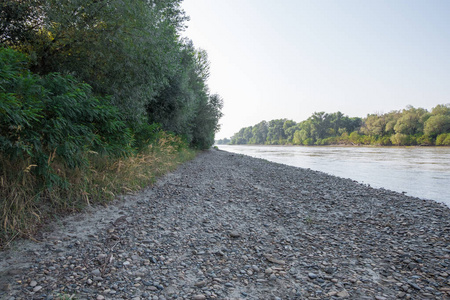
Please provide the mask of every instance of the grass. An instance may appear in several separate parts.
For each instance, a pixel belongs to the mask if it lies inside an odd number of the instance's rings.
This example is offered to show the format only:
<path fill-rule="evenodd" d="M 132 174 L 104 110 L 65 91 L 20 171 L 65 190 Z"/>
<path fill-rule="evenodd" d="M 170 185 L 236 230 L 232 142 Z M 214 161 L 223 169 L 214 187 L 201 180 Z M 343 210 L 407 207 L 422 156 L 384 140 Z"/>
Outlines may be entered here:
<path fill-rule="evenodd" d="M 56 173 L 68 183 L 67 187 L 55 187 L 44 190 L 40 189 L 36 178 L 32 171 L 33 166 L 25 161 L 20 164 L 13 164 L 0 158 L 0 249 L 8 247 L 12 241 L 18 237 L 31 238 L 45 222 L 56 219 L 60 216 L 65 214 L 82 211 L 85 206 L 92 205 L 104 204 L 121 194 L 134 192 L 154 183 L 157 178 L 175 169 L 178 165 L 195 157 L 196 151 L 183 146 L 181 139 L 175 136 L 163 134 L 159 139 L 157 144 L 151 145 L 143 151 L 130 157 L 113 159 L 109 157 L 101 156 L 93 152 L 89 153 L 89 167 L 84 169 L 69 169 L 56 159 L 52 160 L 52 166 Z"/>

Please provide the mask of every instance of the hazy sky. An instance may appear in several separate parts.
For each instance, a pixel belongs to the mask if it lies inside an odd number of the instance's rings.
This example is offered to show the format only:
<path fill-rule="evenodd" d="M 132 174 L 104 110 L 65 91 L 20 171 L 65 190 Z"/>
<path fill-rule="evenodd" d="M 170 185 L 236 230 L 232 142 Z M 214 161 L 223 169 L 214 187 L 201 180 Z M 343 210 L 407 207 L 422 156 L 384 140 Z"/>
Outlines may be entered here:
<path fill-rule="evenodd" d="M 184 0 L 183 7 L 191 19 L 184 34 L 194 41 L 195 46 L 207 50 L 211 64 L 211 74 L 208 82 L 211 92 L 221 95 L 224 101 L 222 128 L 215 138 L 230 137 L 241 128 L 277 118 L 287 118 L 298 122 L 307 119 L 312 113 L 322 111 L 330 113 L 340 111 L 351 117 L 363 117 L 370 113 L 383 113 L 404 108 L 408 105 L 429 109 L 437 105 L 450 102 L 450 0 L 308 0 Z"/>

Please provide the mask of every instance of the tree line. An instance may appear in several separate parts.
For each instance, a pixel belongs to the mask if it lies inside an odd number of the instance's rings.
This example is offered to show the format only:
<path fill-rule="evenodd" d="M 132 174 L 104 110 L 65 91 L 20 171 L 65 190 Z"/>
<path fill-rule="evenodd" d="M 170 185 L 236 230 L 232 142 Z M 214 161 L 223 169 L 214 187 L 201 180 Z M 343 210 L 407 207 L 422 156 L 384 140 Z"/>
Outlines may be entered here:
<path fill-rule="evenodd" d="M 218 127 L 218 120 L 221 115 L 222 101 L 218 95 L 211 95 L 206 84 L 209 73 L 209 61 L 205 50 L 196 49 L 190 40 L 180 38 L 180 32 L 185 28 L 188 18 L 180 7 L 181 0 L 103 0 L 99 1 L 83 0 L 76 1 L 66 0 L 6 0 L 1 2 L 0 21 L 0 41 L 2 49 L 12 49 L 28 56 L 28 69 L 34 74 L 41 76 L 57 73 L 63 76 L 69 75 L 81 83 L 90 85 L 93 94 L 100 97 L 102 104 L 114 106 L 118 109 L 123 120 L 137 139 L 142 128 L 150 124 L 159 124 L 161 128 L 181 136 L 194 147 L 207 148 L 214 142 L 214 134 Z"/>
<path fill-rule="evenodd" d="M 242 128 L 229 139 L 218 140 L 217 144 L 243 145 L 241 144 L 270 145 L 336 145 L 340 144 L 357 145 L 450 145 L 450 104 L 441 104 L 428 111 L 426 109 L 409 106 L 402 110 L 381 114 L 369 114 L 366 118 L 349 117 L 340 112 L 331 113 L 315 112 L 306 120 L 298 123 L 287 119 L 278 119 L 267 122 L 263 121 L 253 126 Z"/>
<path fill-rule="evenodd" d="M 129 192 L 150 184 L 155 176 L 194 155 L 193 149 L 207 149 L 213 144 L 223 103 L 219 95 L 210 93 L 207 84 L 209 65 L 207 53 L 195 47 L 189 39 L 180 37 L 188 19 L 181 7 L 182 0 L 1 0 L 0 6 L 0 245 L 21 232 L 32 231 L 36 224 L 55 212 L 76 210 L 86 204 L 105 201 L 117 193 Z"/>
<path fill-rule="evenodd" d="M 218 121 L 221 116 L 222 100 L 218 95 L 210 94 L 206 83 L 209 73 L 209 63 L 206 51 L 194 47 L 191 40 L 179 38 L 188 18 L 180 7 L 181 0 L 104 0 L 100 1 L 82 0 L 77 1 L 65 0 L 6 0 L 1 2 L 0 19 L 0 127 L 1 131 L 0 144 L 2 159 L 15 160 L 29 160 L 36 173 L 43 174 L 49 178 L 57 178 L 46 162 L 55 154 L 69 166 L 79 166 L 86 163 L 86 153 L 90 151 L 115 156 L 135 154 L 150 144 L 161 130 L 181 136 L 185 142 L 193 147 L 202 149 L 210 147 L 214 142 L 214 135 L 218 128 Z"/>

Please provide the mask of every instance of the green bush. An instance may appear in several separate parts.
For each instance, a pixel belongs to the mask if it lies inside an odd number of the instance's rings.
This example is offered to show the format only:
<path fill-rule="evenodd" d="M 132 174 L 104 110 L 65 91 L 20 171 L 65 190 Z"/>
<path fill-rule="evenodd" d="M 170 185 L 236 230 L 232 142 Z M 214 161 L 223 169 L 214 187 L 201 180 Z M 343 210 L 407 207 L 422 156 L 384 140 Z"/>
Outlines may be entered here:
<path fill-rule="evenodd" d="M 410 145 L 411 143 L 411 137 L 405 134 L 397 133 L 393 135 L 392 135 L 390 139 L 392 143 L 393 144 L 399 146 Z"/>
<path fill-rule="evenodd" d="M 439 146 L 450 146 L 450 133 L 444 133 L 439 135 L 438 135 L 436 139 L 436 145 Z"/>
<path fill-rule="evenodd" d="M 9 49 L 0 49 L 0 150 L 3 154 L 3 158 L 12 161 L 27 161 L 31 168 L 32 172 L 40 178 L 44 188 L 50 188 L 55 184 L 61 185 L 65 183 L 51 166 L 53 162 L 61 163 L 71 168 L 87 166 L 87 153 L 94 152 L 99 154 L 128 155 L 132 150 L 131 145 L 133 141 L 131 131 L 122 120 L 119 110 L 110 104 L 107 98 L 95 98 L 89 85 L 80 83 L 71 76 L 65 76 L 55 73 L 42 77 L 32 74 L 27 68 L 27 59 L 24 55 Z"/>
<path fill-rule="evenodd" d="M 390 139 L 390 137 L 386 136 L 382 136 L 377 139 L 376 144 L 384 146 L 392 145 L 392 143 Z"/>

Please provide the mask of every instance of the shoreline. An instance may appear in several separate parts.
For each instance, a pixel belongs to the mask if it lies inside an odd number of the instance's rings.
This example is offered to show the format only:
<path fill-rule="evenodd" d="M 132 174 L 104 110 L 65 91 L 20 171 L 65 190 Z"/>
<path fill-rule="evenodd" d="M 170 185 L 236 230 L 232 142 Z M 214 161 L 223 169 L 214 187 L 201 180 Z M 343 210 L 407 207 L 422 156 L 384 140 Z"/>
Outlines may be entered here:
<path fill-rule="evenodd" d="M 448 171 L 450 155 L 449 148 L 403 147 L 387 148 L 383 147 L 315 146 L 315 148 L 298 148 L 294 146 L 283 146 L 277 145 L 263 146 L 241 145 L 243 146 L 230 145 L 217 148 L 234 153 L 240 153 L 254 157 L 266 159 L 274 162 L 302 168 L 307 168 L 343 178 L 349 178 L 374 187 L 388 189 L 411 196 L 446 204 L 450 208 L 450 191 L 445 188 L 450 177 L 450 172 Z"/>
<path fill-rule="evenodd" d="M 346 144 L 339 144 L 317 145 L 296 145 L 292 144 L 280 145 L 276 145 L 254 144 L 238 144 L 234 145 L 228 144 L 216 144 L 212 145 L 217 147 L 222 146 L 259 146 L 280 147 L 284 147 L 282 146 L 289 147 L 359 147 L 366 148 L 364 147 L 373 148 L 450 148 L 450 146 L 446 145 L 438 145 L 440 146 L 432 145 L 405 145 L 401 146 L 395 145 L 372 145 L 356 144 L 352 145 Z"/>
<path fill-rule="evenodd" d="M 38 243 L 31 241 L 16 242 L 14 251 L 2 252 L 0 260 L 0 299 L 44 298 L 50 295 L 74 295 L 79 299 L 175 299 L 381 299 L 444 299 L 450 296 L 450 208 L 432 200 L 424 200 L 388 190 L 372 188 L 352 180 L 334 176 L 321 172 L 284 165 L 221 150 L 209 150 L 160 179 L 154 186 L 132 195 L 123 196 L 107 208 L 95 207 L 90 212 L 69 217 L 54 225 L 54 230 L 42 233 Z"/>

